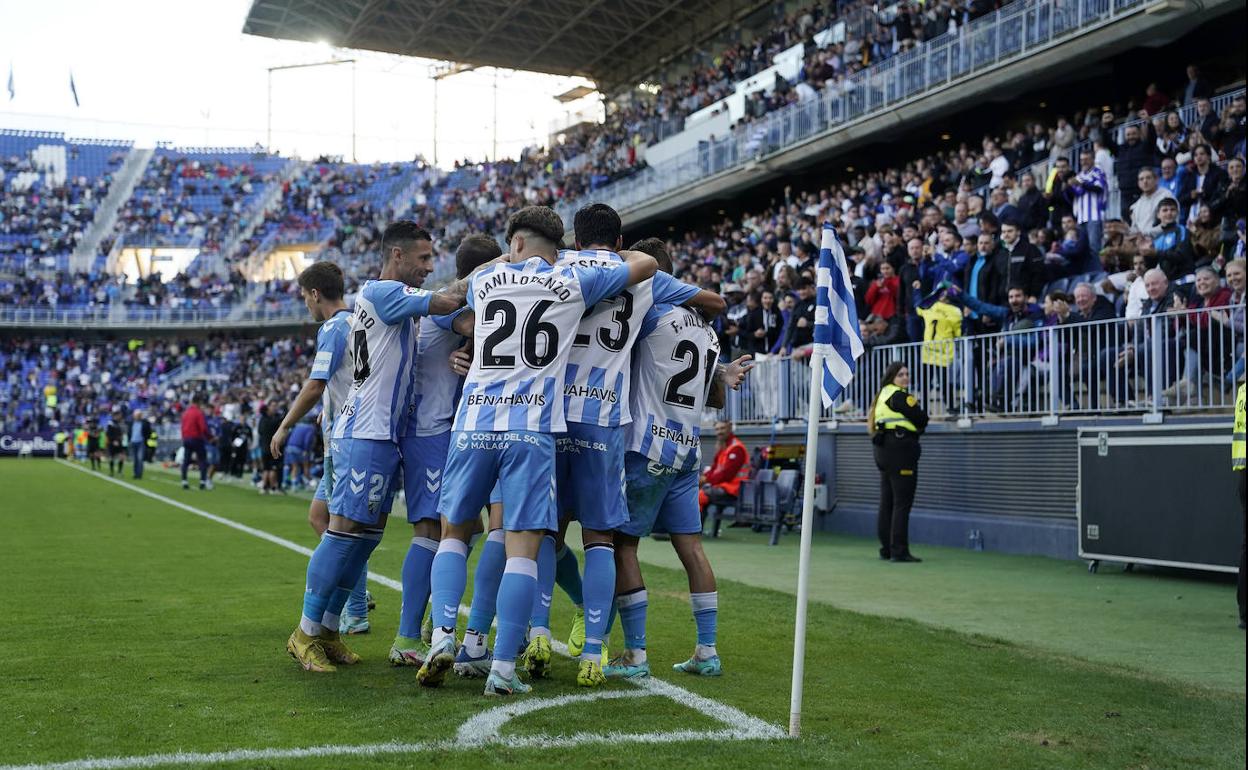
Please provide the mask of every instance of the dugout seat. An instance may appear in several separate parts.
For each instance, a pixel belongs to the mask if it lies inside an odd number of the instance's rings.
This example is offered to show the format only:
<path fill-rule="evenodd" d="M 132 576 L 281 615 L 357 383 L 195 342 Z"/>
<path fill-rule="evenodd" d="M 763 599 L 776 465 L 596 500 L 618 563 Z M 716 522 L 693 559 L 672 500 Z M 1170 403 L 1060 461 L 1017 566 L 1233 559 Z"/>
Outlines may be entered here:
<path fill-rule="evenodd" d="M 758 521 L 759 513 L 761 488 L 765 480 L 769 482 L 773 474 L 772 470 L 765 468 L 755 471 L 751 478 L 742 480 L 739 486 L 739 492 L 736 504 L 723 506 L 708 505 L 707 514 L 712 518 L 711 537 L 718 537 L 722 521 L 726 520 L 741 524 L 753 524 Z"/>

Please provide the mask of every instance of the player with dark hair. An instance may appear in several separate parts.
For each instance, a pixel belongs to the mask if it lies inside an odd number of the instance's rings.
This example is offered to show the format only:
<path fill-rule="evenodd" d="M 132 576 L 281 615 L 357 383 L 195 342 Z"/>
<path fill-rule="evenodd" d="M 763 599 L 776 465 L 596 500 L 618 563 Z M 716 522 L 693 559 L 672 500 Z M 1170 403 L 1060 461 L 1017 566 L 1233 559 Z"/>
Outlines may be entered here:
<path fill-rule="evenodd" d="M 449 355 L 463 344 L 463 337 L 452 328 L 454 314 L 421 320 L 412 368 L 413 385 L 403 433 L 399 441 L 402 460 L 407 519 L 413 528 L 413 536 L 402 567 L 402 600 L 398 632 L 389 653 L 389 661 L 396 666 L 422 666 L 430 648 L 421 638 L 421 626 L 430 591 L 430 571 L 439 546 L 441 531 L 439 500 L 450 440 L 455 405 L 461 386 L 460 377 L 448 366 Z M 481 235 L 470 235 L 462 240 L 455 254 L 458 280 L 502 255 L 496 239 Z M 481 561 L 501 563 L 503 557 L 488 548 Z"/>
<path fill-rule="evenodd" d="M 615 532 L 617 578 L 615 603 L 624 629 L 625 651 L 603 670 L 608 678 L 643 678 L 650 675 L 645 633 L 648 599 L 637 555 L 638 541 L 655 531 L 667 533 L 688 576 L 691 605 L 697 631 L 694 655 L 674 667 L 675 671 L 717 677 L 722 669 L 716 648 L 717 596 L 715 577 L 701 545 L 702 521 L 698 499 L 701 433 L 705 409 L 722 407 L 725 385 L 737 388 L 752 367 L 748 354 L 725 366 L 718 365 L 720 349 L 717 335 L 701 315 L 686 308 L 657 304 L 646 316 L 632 357 L 636 385 L 629 396 L 633 420 L 628 427 L 628 451 L 625 458 L 629 520 Z M 671 268 L 671 260 L 660 240 L 652 239 L 633 245 Z"/>
<path fill-rule="evenodd" d="M 122 474 L 124 469 L 125 453 L 125 427 L 122 422 L 122 414 L 120 409 L 114 409 L 110 421 L 105 431 L 110 476 Z"/>
<path fill-rule="evenodd" d="M 460 280 L 435 295 L 420 288 L 433 267 L 433 244 L 429 233 L 412 220 L 402 220 L 386 226 L 381 239 L 382 261 L 380 280 L 366 282 L 356 297 L 348 341 L 353 363 L 352 386 L 334 423 L 330 447 L 335 477 L 328 507 L 330 515 L 328 527 L 309 561 L 301 619 L 288 641 L 287 650 L 308 671 L 334 671 L 336 664 L 354 664 L 360 659 L 338 637 L 340 614 L 382 536 L 399 467 L 398 439 L 402 434 L 412 380 L 410 366 L 415 354 L 417 316 L 450 314 L 463 304 L 467 283 Z"/>
<path fill-rule="evenodd" d="M 569 642 L 570 652 L 582 656 L 577 681 L 582 686 L 598 686 L 604 681 L 601 653 L 615 593 L 614 531 L 629 519 L 624 492 L 626 433 L 630 418 L 631 352 L 644 318 L 654 305 L 687 305 L 713 317 L 723 311 L 726 302 L 718 294 L 681 283 L 665 272 L 632 285 L 608 300 L 591 305 L 579 324 L 571 349 L 563 386 L 567 432 L 558 438 L 556 454 L 557 491 L 562 533 L 573 517 L 581 526 L 585 557 L 583 585 L 583 644 L 578 623 Z M 558 264 L 567 267 L 611 267 L 621 263 L 622 233 L 620 216 L 609 206 L 596 202 L 577 211 L 574 221 L 576 250 L 560 251 Z M 534 678 L 546 675 L 551 655 L 549 620 L 551 598 L 558 573 L 561 537 L 553 533 L 543 540 L 539 557 L 539 601 L 534 607 L 524 662 Z"/>
<path fill-rule="evenodd" d="M 506 563 L 497 596 L 498 630 L 490 673 L 485 684 L 486 695 L 511 695 L 532 689 L 517 678 L 515 661 L 533 606 L 538 573 L 536 560 L 545 535 L 558 527 L 554 485 L 555 463 L 554 436 L 566 429 L 561 388 L 580 319 L 594 304 L 652 276 L 658 265 L 650 256 L 632 251 L 608 265 L 582 267 L 556 265 L 564 229 L 558 214 L 548 207 L 531 206 L 512 214 L 507 231 L 511 262 L 492 265 L 471 276 L 468 295 L 469 308 L 455 324 L 460 329 L 471 323 L 474 354 L 455 419 L 441 495 L 442 537 L 432 570 L 433 644 L 428 658 L 418 673 L 418 681 L 425 686 L 439 686 L 454 663 L 459 605 L 466 587 L 467 542 L 496 480 L 502 493 Z"/>

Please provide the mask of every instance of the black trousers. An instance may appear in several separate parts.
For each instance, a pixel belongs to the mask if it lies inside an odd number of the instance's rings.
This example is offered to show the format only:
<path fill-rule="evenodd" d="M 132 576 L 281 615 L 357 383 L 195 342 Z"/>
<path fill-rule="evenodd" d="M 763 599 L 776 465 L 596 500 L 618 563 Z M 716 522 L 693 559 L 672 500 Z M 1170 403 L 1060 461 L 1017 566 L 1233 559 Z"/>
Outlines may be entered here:
<path fill-rule="evenodd" d="M 1241 622 L 1245 620 L 1246 598 L 1248 598 L 1248 587 L 1245 576 L 1245 554 L 1248 549 L 1248 533 L 1241 541 L 1241 554 L 1239 564 L 1237 587 L 1237 598 L 1240 618 Z M 1248 478 L 1245 471 L 1241 470 L 1237 472 L 1238 478 L 1238 491 L 1242 510 L 1248 518 Z M 1248 519 L 1245 524 L 1248 526 Z"/>
<path fill-rule="evenodd" d="M 876 444 L 874 451 L 875 461 L 880 473 L 880 499 L 877 518 L 877 529 L 882 555 L 897 556 L 909 553 L 908 531 L 910 514 L 917 487 L 917 467 L 921 451 L 917 435 L 907 431 L 891 430 L 884 433 L 882 441 Z"/>

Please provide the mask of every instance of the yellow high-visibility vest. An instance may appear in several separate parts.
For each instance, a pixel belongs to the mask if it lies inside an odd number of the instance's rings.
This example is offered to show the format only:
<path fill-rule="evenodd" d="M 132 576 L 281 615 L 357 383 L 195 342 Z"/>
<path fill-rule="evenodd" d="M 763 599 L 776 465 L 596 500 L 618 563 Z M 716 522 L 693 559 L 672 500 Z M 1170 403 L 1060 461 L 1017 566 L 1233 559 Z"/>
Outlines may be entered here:
<path fill-rule="evenodd" d="M 1242 383 L 1238 386 L 1235 407 L 1232 449 L 1232 469 L 1242 471 L 1246 469 L 1245 436 L 1248 431 L 1248 421 L 1245 414 L 1245 385 Z"/>
<path fill-rule="evenodd" d="M 887 402 L 892 395 L 898 391 L 905 392 L 902 388 L 890 383 L 882 389 L 877 399 L 874 414 L 876 425 L 882 429 L 902 428 L 914 433 L 918 432 L 917 428 L 906 416 L 890 407 Z"/>

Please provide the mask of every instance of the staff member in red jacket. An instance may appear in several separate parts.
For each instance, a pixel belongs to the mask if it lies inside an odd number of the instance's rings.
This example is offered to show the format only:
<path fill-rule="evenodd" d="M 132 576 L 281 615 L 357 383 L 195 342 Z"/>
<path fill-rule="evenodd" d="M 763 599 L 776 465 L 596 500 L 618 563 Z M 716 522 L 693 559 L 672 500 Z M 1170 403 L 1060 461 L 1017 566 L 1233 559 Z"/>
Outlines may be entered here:
<path fill-rule="evenodd" d="M 197 457 L 200 473 L 199 490 L 211 489 L 211 483 L 207 479 L 207 467 L 206 444 L 210 437 L 205 417 L 201 407 L 204 402 L 204 396 L 197 392 L 192 398 L 192 403 L 184 410 L 181 420 L 181 436 L 183 444 L 183 454 L 181 466 L 181 481 L 183 489 L 189 489 L 187 475 L 192 453 Z"/>
<path fill-rule="evenodd" d="M 718 447 L 713 463 L 700 480 L 699 504 L 704 518 L 708 503 L 721 506 L 734 504 L 738 498 L 740 481 L 750 477 L 749 455 L 745 445 L 732 433 L 732 425 L 730 421 L 718 421 L 715 427 Z"/>

